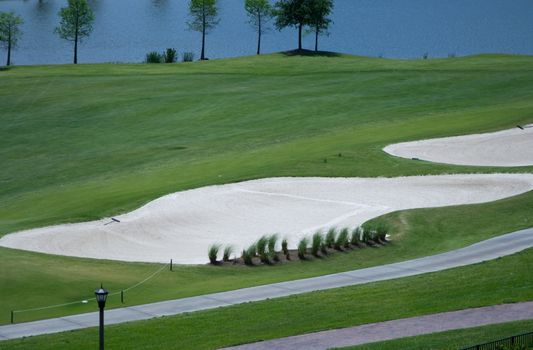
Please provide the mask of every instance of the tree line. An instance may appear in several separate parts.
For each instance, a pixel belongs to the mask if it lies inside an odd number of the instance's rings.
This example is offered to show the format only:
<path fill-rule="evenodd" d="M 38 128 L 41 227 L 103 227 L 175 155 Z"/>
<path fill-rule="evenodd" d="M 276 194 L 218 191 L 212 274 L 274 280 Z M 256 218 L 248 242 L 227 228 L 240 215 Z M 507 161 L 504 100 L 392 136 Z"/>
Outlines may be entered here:
<path fill-rule="evenodd" d="M 280 30 L 289 27 L 296 28 L 298 36 L 298 50 L 302 50 L 302 36 L 305 29 L 315 34 L 315 51 L 318 51 L 318 37 L 326 33 L 332 21 L 327 17 L 331 14 L 333 7 L 333 0 L 278 0 L 272 4 L 269 0 L 244 0 L 244 7 L 247 14 L 249 23 L 257 34 L 257 54 L 261 54 L 261 44 L 262 36 L 270 29 L 269 24 L 274 18 L 275 29 Z M 78 44 L 92 33 L 94 18 L 94 14 L 86 0 L 68 0 L 67 6 L 61 8 L 58 14 L 60 19 L 59 25 L 53 31 L 62 39 L 73 42 L 73 63 L 78 64 Z M 201 52 L 200 59 L 205 61 L 206 36 L 221 22 L 218 13 L 218 0 L 190 0 L 188 6 L 190 20 L 187 23 L 189 30 L 201 32 Z M 21 28 L 24 19 L 12 12 L 0 12 L 0 42 L 7 51 L 7 66 L 11 65 L 11 52 L 16 46 L 22 34 Z"/>

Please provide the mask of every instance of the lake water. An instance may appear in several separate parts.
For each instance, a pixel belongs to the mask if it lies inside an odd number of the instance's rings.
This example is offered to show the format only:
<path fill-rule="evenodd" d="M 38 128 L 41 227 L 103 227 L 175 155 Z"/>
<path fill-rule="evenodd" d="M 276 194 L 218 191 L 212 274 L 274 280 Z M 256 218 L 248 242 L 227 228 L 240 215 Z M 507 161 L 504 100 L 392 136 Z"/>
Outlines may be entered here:
<path fill-rule="evenodd" d="M 399 58 L 417 58 L 428 52 L 429 57 L 445 57 L 451 54 L 459 56 L 480 53 L 498 53 L 533 54 L 533 0 L 335 0 L 334 12 L 331 17 L 334 22 L 328 36 L 320 38 L 319 49 L 360 55 Z M 88 0 L 95 13 L 94 31 L 91 36 L 82 43 L 79 49 L 79 63 L 108 62 L 141 62 L 149 50 L 163 51 L 166 47 L 175 47 L 179 52 L 192 51 L 199 57 L 200 43 L 200 33 L 187 31 L 187 0 Z M 0 11 L 13 11 L 22 16 L 25 22 L 22 28 L 24 34 L 12 58 L 15 65 L 69 63 L 72 59 L 72 44 L 58 38 L 53 32 L 59 21 L 57 14 L 60 8 L 66 4 L 66 0 L 0 0 Z M 206 57 L 217 58 L 254 55 L 256 47 L 256 35 L 248 24 L 243 5 L 244 0 L 219 0 L 220 23 L 207 38 Z M 290 29 L 279 31 L 272 29 L 263 39 L 263 53 L 294 49 L 297 44 L 296 30 Z M 304 39 L 305 48 L 313 49 L 314 37 L 308 34 Z M 3 48 L 0 53 L 5 56 Z M 0 57 L 2 63 L 6 58 Z"/>

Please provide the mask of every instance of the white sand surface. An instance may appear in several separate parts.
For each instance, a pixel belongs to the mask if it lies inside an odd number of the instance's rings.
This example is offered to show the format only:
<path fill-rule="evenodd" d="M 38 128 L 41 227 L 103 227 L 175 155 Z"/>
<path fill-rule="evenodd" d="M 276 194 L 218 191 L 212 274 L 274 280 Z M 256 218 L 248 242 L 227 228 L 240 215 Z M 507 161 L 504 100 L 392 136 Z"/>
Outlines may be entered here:
<path fill-rule="evenodd" d="M 463 165 L 490 166 L 504 166 L 509 167 L 533 165 L 533 125 L 527 125 L 524 130 L 515 128 L 498 132 L 441 138 L 394 144 L 385 147 L 384 151 L 392 155 L 405 158 L 416 158 L 433 162 Z"/>
<path fill-rule="evenodd" d="M 46 227 L 6 235 L 0 239 L 1 246 L 61 255 L 130 261 L 167 262 L 172 258 L 176 263 L 189 264 L 207 263 L 207 247 L 213 243 L 234 244 L 238 252 L 265 234 L 278 233 L 288 237 L 290 246 L 295 247 L 299 238 L 312 233 L 316 230 L 343 226 L 355 227 L 371 218 L 393 211 L 412 208 L 435 207 L 486 202 L 520 194 L 533 189 L 533 174 L 473 174 L 388 178 L 271 178 L 217 186 L 211 186 L 167 195 L 127 214 L 116 216 L 120 223 L 104 219 L 90 222 Z"/>

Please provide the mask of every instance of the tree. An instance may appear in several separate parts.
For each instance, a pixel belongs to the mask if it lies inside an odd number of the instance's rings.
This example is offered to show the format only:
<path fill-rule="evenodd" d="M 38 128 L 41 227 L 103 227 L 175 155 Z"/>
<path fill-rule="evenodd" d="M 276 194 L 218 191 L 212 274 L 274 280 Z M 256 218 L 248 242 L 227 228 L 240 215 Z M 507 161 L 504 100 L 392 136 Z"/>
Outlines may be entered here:
<path fill-rule="evenodd" d="M 327 31 L 332 21 L 327 17 L 331 12 L 333 8 L 333 0 L 310 0 L 309 11 L 309 25 L 315 34 L 315 52 L 318 51 L 318 39 L 319 35 Z"/>
<path fill-rule="evenodd" d="M 304 26 L 310 24 L 310 0 L 280 0 L 275 4 L 276 24 L 277 29 L 280 30 L 286 27 L 294 27 L 298 28 L 298 50 L 302 50 L 302 31 Z"/>
<path fill-rule="evenodd" d="M 190 0 L 189 7 L 189 11 L 191 19 L 187 24 L 188 24 L 190 30 L 197 31 L 202 33 L 202 39 L 201 60 L 205 60 L 205 36 L 219 23 L 218 14 L 218 10 L 216 6 L 217 0 Z"/>
<path fill-rule="evenodd" d="M 86 0 L 68 0 L 68 6 L 60 9 L 59 14 L 61 19 L 60 24 L 55 30 L 59 37 L 66 40 L 74 42 L 74 58 L 73 63 L 77 65 L 77 60 L 78 42 L 82 43 L 82 39 L 90 35 L 92 31 L 92 24 L 94 20 L 94 15 Z"/>
<path fill-rule="evenodd" d="M 16 48 L 18 40 L 22 33 L 19 27 L 23 22 L 22 18 L 14 13 L 0 12 L 0 40 L 7 51 L 7 66 L 11 65 L 11 50 Z"/>
<path fill-rule="evenodd" d="M 272 10 L 273 10 L 268 0 L 245 0 L 245 9 L 249 18 L 249 22 L 258 34 L 257 55 L 261 54 L 260 53 L 261 43 L 261 36 L 265 33 L 267 29 L 265 25 L 271 19 L 273 14 Z"/>

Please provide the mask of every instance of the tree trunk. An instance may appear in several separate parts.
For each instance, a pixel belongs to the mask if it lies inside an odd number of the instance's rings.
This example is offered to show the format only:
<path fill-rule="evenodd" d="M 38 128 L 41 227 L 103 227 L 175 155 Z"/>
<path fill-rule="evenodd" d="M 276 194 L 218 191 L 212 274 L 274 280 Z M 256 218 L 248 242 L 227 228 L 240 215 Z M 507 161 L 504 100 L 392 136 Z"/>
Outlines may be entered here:
<path fill-rule="evenodd" d="M 77 64 L 77 58 L 78 40 L 78 30 L 79 32 L 78 24 L 79 18 L 78 11 L 76 11 L 75 31 L 74 50 L 74 64 Z"/>
<path fill-rule="evenodd" d="M 8 33 L 8 44 L 7 61 L 7 66 L 10 66 L 11 62 L 11 48 L 12 44 L 11 35 L 11 30 L 9 30 Z"/>
<path fill-rule="evenodd" d="M 318 50 L 318 40 L 319 32 L 319 28 L 320 27 L 316 26 L 315 37 L 315 52 L 319 51 Z"/>
<path fill-rule="evenodd" d="M 298 35 L 298 50 L 301 51 L 302 49 L 302 31 L 303 25 L 301 24 L 299 24 Z"/>
<path fill-rule="evenodd" d="M 204 6 L 202 10 L 202 42 L 201 55 L 200 59 L 203 60 L 205 60 L 205 43 L 206 29 L 205 6 Z"/>
<path fill-rule="evenodd" d="M 78 40 L 78 36 L 77 31 L 76 31 L 74 47 L 74 56 L 73 63 L 76 64 L 77 64 L 77 52 Z"/>
<path fill-rule="evenodd" d="M 257 51 L 257 55 L 260 55 L 261 39 L 262 26 L 261 23 L 261 15 L 262 14 L 258 13 L 258 42 Z"/>

